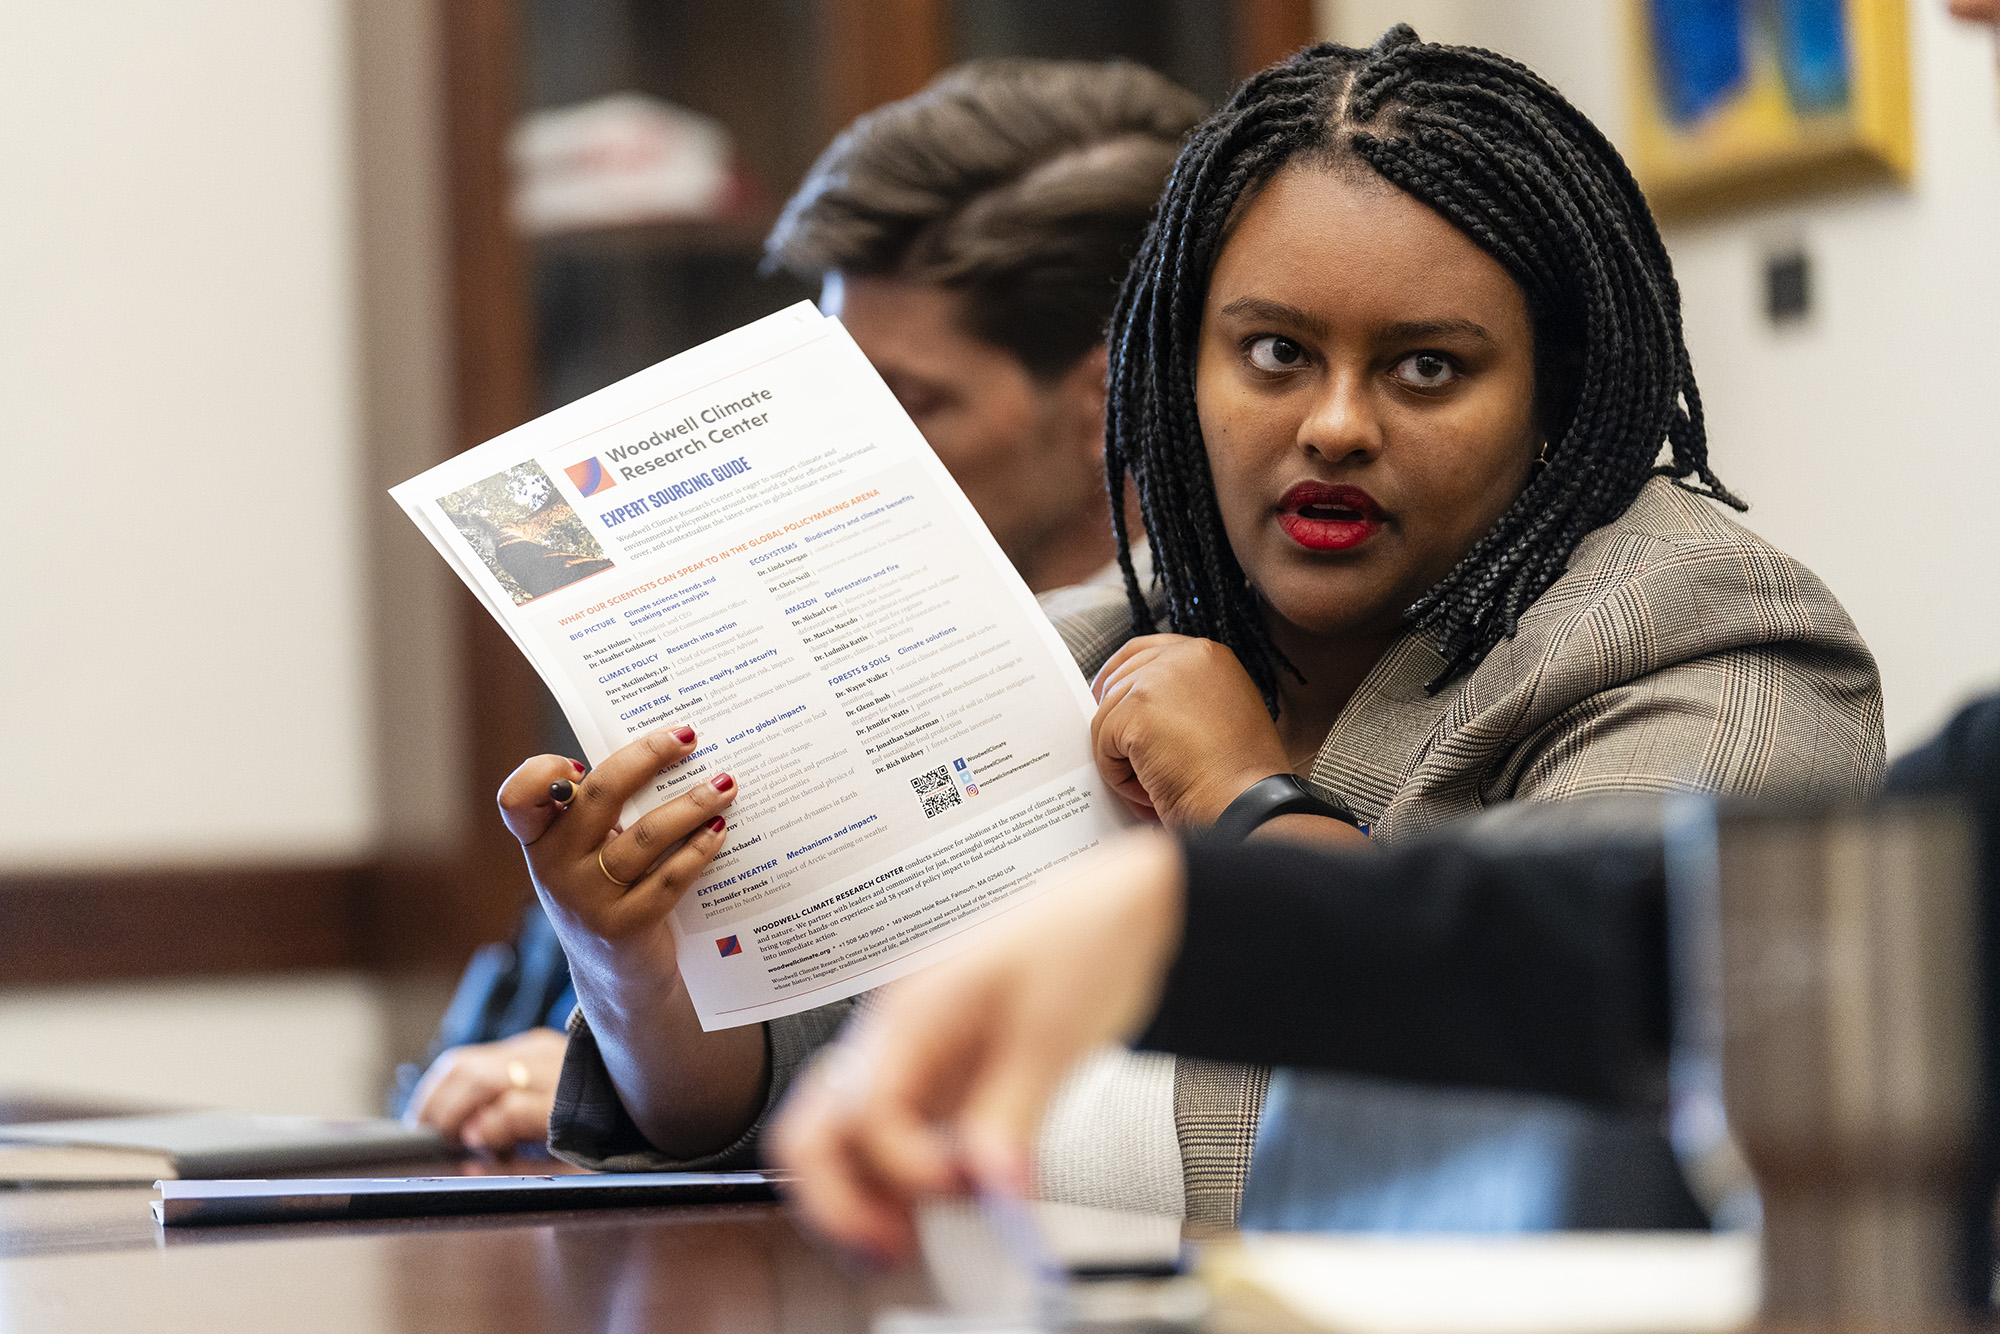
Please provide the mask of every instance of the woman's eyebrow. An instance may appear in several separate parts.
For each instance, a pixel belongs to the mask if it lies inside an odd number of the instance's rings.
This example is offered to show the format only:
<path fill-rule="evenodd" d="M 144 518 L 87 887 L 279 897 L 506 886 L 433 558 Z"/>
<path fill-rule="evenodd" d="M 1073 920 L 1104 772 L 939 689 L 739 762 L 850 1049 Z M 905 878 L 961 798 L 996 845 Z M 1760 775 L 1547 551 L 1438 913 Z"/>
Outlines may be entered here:
<path fill-rule="evenodd" d="M 1290 327 L 1317 338 L 1327 337 L 1332 327 L 1326 320 L 1301 308 L 1283 302 L 1245 295 L 1232 301 L 1221 308 L 1221 315 Z M 1432 320 L 1402 321 L 1384 327 L 1379 334 L 1384 342 L 1405 342 L 1452 336 L 1469 338 L 1491 344 L 1494 337 L 1487 328 L 1472 320 L 1458 317 L 1447 317 Z"/>
<path fill-rule="evenodd" d="M 1330 327 L 1324 320 L 1297 307 L 1282 302 L 1256 297 L 1246 296 L 1237 298 L 1223 307 L 1220 313 L 1226 316 L 1246 318 L 1255 321 L 1266 321 L 1291 327 L 1315 337 L 1326 337 Z"/>
<path fill-rule="evenodd" d="M 1495 340 L 1485 327 L 1471 320 L 1460 318 L 1444 318 L 1432 320 L 1399 322 L 1385 327 L 1381 333 L 1385 341 L 1406 342 L 1448 336 L 1469 337 L 1489 344 Z"/>

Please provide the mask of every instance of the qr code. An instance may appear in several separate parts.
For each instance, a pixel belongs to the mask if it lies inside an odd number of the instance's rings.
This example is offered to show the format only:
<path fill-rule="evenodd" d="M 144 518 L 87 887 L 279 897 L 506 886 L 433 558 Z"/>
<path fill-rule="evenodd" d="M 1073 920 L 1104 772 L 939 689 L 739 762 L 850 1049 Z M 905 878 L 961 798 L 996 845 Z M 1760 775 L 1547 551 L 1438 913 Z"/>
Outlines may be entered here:
<path fill-rule="evenodd" d="M 932 818 L 961 803 L 961 798 L 951 778 L 948 766 L 941 766 L 912 778 L 911 785 L 922 801 L 925 817 Z"/>

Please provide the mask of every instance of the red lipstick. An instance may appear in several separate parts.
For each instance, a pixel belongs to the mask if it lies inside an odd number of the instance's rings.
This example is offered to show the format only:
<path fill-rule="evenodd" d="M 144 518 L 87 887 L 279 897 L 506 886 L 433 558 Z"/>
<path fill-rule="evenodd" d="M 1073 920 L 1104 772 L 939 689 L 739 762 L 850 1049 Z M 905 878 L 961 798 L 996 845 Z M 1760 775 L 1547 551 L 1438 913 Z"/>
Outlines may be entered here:
<path fill-rule="evenodd" d="M 1383 513 L 1369 494 L 1357 487 L 1303 481 L 1289 489 L 1279 503 L 1278 524 L 1292 540 L 1310 551 L 1340 551 L 1355 548 L 1369 540 L 1384 525 Z"/>

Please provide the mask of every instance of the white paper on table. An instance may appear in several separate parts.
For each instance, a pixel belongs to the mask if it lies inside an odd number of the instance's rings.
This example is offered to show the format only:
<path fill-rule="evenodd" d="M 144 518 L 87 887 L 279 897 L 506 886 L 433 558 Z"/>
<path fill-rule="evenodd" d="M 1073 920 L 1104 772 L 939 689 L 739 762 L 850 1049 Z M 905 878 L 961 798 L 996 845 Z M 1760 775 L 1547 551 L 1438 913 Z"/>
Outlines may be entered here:
<path fill-rule="evenodd" d="M 1750 1233 L 1582 1233 L 1446 1237 L 1249 1233 L 1217 1257 L 1218 1278 L 1262 1292 L 1320 1329 L 1348 1334 L 1719 1334 L 1747 1327 L 1758 1314 L 1760 1295 L 1757 1241 Z"/>
<path fill-rule="evenodd" d="M 594 763 L 653 727 L 694 726 L 699 748 L 628 804 L 625 821 L 723 770 L 740 782 L 726 846 L 672 915 L 683 975 L 704 1027 L 727 1028 L 820 1006 L 894 979 L 964 945 L 964 933 L 1060 878 L 1060 868 L 1127 821 L 1091 762 L 1089 690 L 1058 636 L 947 472 L 842 327 L 804 302 L 653 367 L 475 448 L 391 490 L 393 495 L 533 662 Z"/>

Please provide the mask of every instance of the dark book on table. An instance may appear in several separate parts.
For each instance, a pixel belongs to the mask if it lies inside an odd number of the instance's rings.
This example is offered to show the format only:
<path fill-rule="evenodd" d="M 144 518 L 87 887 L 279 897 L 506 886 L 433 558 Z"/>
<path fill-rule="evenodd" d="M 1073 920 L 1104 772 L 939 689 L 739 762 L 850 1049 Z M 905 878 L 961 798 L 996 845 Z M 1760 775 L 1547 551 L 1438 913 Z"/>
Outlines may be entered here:
<path fill-rule="evenodd" d="M 310 1179 L 159 1182 L 161 1198 L 151 1204 L 154 1219 L 167 1226 L 355 1220 L 602 1208 L 760 1203 L 774 1201 L 781 1176 L 769 1173 L 684 1172 L 361 1179 Z"/>
<path fill-rule="evenodd" d="M 436 1131 L 382 1118 L 332 1118 L 223 1112 L 198 1112 L 0 1125 L 0 1184 L 26 1185 L 77 1182 L 131 1182 L 145 1184 L 164 1179 L 213 1179 L 441 1157 L 447 1149 Z"/>

